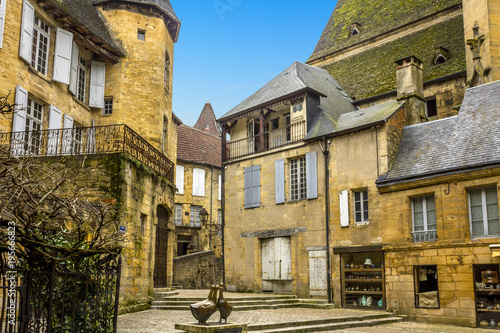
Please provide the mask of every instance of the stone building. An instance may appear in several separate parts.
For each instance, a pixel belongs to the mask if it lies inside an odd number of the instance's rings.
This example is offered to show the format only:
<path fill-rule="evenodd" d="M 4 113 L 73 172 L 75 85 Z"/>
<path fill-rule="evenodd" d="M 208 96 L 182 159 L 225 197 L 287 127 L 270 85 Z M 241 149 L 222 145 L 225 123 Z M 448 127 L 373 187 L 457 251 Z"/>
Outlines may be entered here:
<path fill-rule="evenodd" d="M 221 214 L 221 134 L 211 104 L 207 101 L 194 127 L 190 127 L 183 124 L 178 127 L 176 178 L 176 190 L 174 212 L 176 247 L 175 256 L 181 256 L 196 251 L 214 251 L 218 257 L 222 251 L 220 230 Z M 205 224 L 201 222 L 200 213 L 203 208 L 208 214 L 208 220 Z"/>
<path fill-rule="evenodd" d="M 497 134 L 500 88 L 498 81 L 500 55 L 495 40 L 499 35 L 498 6 L 490 1 L 421 1 L 391 2 L 340 0 L 308 64 L 324 68 L 332 77 L 329 91 L 306 84 L 307 88 L 296 82 L 293 71 L 289 68 L 219 120 L 231 138 L 224 155 L 224 208 L 225 265 L 227 284 L 237 289 L 288 291 L 304 297 L 321 295 L 330 297 L 337 306 L 389 310 L 421 320 L 475 326 L 490 320 L 500 321 L 495 311 L 498 288 L 500 233 L 498 197 L 498 149 L 500 142 Z M 339 103 L 321 104 L 319 109 L 305 106 L 305 132 L 293 142 L 293 122 L 286 119 L 288 113 L 300 112 L 294 96 L 305 92 L 309 95 L 319 94 L 321 102 L 340 93 L 350 105 L 344 112 L 336 113 Z M 283 144 L 273 145 L 273 139 L 282 127 Z M 311 183 L 316 185 L 318 197 L 308 197 Z M 298 65 L 312 75 L 321 71 L 305 65 Z M 274 126 L 272 119 L 283 114 L 285 121 Z M 273 85 L 284 77 L 286 90 Z M 316 163 L 310 163 L 313 151 L 317 157 Z"/>
<path fill-rule="evenodd" d="M 17 156 L 87 156 L 88 192 L 92 199 L 115 203 L 123 217 L 121 228 L 127 239 L 124 245 L 120 300 L 122 305 L 137 309 L 150 304 L 153 286 L 166 287 L 172 282 L 174 182 L 178 122 L 172 112 L 172 65 L 174 44 L 177 40 L 180 24 L 168 0 L 115 1 L 85 0 L 36 1 L 32 0 L 0 0 L 0 94 L 16 105 L 17 110 L 13 115 L 0 118 L 0 144 L 10 146 L 11 154 Z"/>

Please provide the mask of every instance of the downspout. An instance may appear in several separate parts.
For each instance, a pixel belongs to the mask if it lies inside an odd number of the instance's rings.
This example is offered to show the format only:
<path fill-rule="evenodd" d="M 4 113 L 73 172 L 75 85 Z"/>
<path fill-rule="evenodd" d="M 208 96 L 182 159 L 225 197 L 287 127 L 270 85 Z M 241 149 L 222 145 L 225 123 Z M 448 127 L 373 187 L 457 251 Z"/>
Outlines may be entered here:
<path fill-rule="evenodd" d="M 210 212 L 209 239 L 209 248 L 211 252 L 212 250 L 212 225 L 213 219 L 212 221 L 213 211 L 213 165 L 211 165 L 211 176 L 210 181 L 211 185 L 210 194 Z"/>
<path fill-rule="evenodd" d="M 222 261 L 222 277 L 224 286 L 226 286 L 225 271 L 225 237 L 224 239 L 225 231 L 225 167 L 224 162 L 226 158 L 226 133 L 225 124 L 221 124 L 222 129 L 221 152 L 221 231 Z"/>
<path fill-rule="evenodd" d="M 330 244 L 329 240 L 330 232 L 329 222 L 330 214 L 329 188 L 329 165 L 328 167 L 329 158 L 328 141 L 324 136 L 323 138 L 324 149 L 320 147 L 324 155 L 325 182 L 325 218 L 326 240 L 326 244 L 327 278 L 327 287 L 328 303 L 332 303 L 331 282 L 331 276 L 330 253 Z"/>

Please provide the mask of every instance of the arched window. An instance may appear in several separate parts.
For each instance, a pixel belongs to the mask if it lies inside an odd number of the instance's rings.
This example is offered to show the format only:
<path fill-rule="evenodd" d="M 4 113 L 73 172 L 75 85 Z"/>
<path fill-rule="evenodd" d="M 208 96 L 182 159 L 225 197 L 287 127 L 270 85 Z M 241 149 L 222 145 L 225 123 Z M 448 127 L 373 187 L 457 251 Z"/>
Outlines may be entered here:
<path fill-rule="evenodd" d="M 357 23 L 353 23 L 351 26 L 349 33 L 349 37 L 351 37 L 355 35 L 360 34 L 361 28 L 360 30 L 361 25 Z"/>
<path fill-rule="evenodd" d="M 447 60 L 445 56 L 441 54 L 438 54 L 435 59 L 434 64 L 439 64 L 443 63 Z"/>

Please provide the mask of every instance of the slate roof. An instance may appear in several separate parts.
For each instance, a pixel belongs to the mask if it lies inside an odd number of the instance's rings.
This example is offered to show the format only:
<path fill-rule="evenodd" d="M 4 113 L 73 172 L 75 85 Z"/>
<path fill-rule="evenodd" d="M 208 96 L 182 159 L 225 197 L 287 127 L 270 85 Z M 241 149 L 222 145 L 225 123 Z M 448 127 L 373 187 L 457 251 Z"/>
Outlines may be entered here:
<path fill-rule="evenodd" d="M 488 165 L 500 164 L 500 81 L 468 89 L 458 115 L 450 118 L 409 126 L 404 128 L 401 141 L 393 163 L 389 172 L 377 180 L 378 184 L 408 180 L 419 177 L 428 177 L 436 174 L 461 170 Z"/>
<path fill-rule="evenodd" d="M 219 126 L 217 123 L 216 119 L 211 103 L 207 102 L 204 106 L 200 115 L 196 123 L 193 128 L 209 133 L 213 135 L 221 136 L 221 131 Z"/>
<path fill-rule="evenodd" d="M 314 91 L 321 95 L 328 96 L 322 102 L 323 107 L 327 112 L 331 112 L 333 117 L 337 118 L 341 113 L 354 110 L 350 97 L 344 92 L 342 88 L 332 76 L 325 70 L 311 66 L 299 62 L 295 62 L 252 95 L 221 117 L 219 121 L 225 120 L 244 112 L 264 106 L 269 103 L 306 90 Z"/>
<path fill-rule="evenodd" d="M 178 126 L 177 141 L 177 159 L 192 162 L 211 165 L 219 167 L 221 166 L 221 137 L 204 132 L 182 124 Z"/>
<path fill-rule="evenodd" d="M 339 0 L 325 28 L 315 49 L 308 62 L 330 54 L 346 47 L 357 44 L 386 32 L 413 22 L 451 7 L 462 4 L 462 0 L 407 0 L 403 1 L 399 0 Z M 349 33 L 351 29 L 351 25 L 356 23 L 360 25 L 360 33 L 356 35 L 349 37 Z"/>
<path fill-rule="evenodd" d="M 404 106 L 404 102 L 396 101 L 391 101 L 389 102 L 354 111 L 349 112 L 342 114 L 336 122 L 324 112 L 319 112 L 316 117 L 310 130 L 306 137 L 306 140 L 331 135 L 339 134 L 353 129 L 360 128 L 384 122 Z"/>
<path fill-rule="evenodd" d="M 124 52 L 117 42 L 112 38 L 108 28 L 98 11 L 92 4 L 91 0 L 48 0 L 53 4 L 62 12 L 68 15 L 72 18 L 79 24 L 85 28 L 117 52 L 123 55 Z"/>

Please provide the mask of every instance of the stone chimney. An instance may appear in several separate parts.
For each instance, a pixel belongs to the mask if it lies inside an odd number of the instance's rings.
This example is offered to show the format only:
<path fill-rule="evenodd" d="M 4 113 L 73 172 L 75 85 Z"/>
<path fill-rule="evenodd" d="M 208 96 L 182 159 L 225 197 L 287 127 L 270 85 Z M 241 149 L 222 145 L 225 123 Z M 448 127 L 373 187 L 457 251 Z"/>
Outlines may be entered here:
<path fill-rule="evenodd" d="M 406 125 L 413 125 L 427 120 L 425 113 L 425 108 L 426 102 L 423 96 L 423 64 L 416 56 L 410 56 L 396 61 L 397 67 L 396 75 L 397 89 L 397 97 L 398 101 L 405 101 L 406 116 Z"/>

